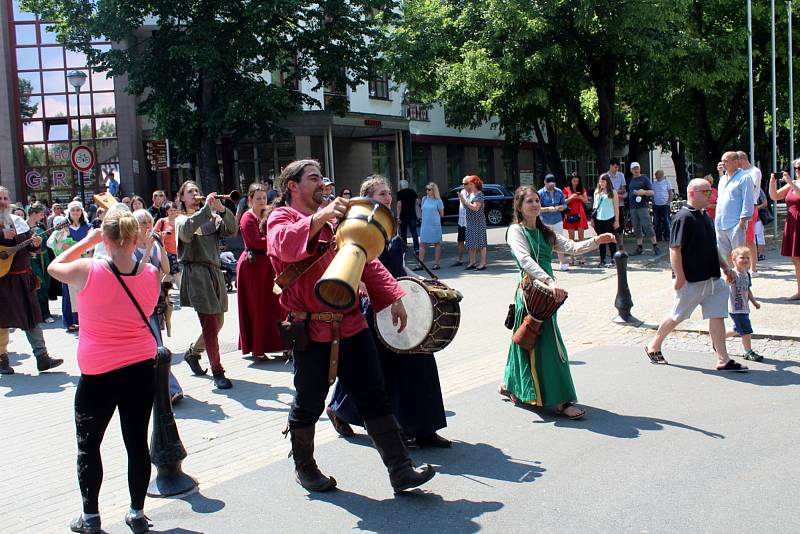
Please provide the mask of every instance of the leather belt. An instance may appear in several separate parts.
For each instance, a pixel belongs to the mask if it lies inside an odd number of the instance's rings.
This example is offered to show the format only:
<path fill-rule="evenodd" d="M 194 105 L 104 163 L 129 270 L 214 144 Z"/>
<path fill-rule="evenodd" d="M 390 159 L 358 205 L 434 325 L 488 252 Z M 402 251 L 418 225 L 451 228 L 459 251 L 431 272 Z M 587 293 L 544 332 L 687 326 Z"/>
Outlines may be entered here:
<path fill-rule="evenodd" d="M 245 250 L 250 253 L 254 255 L 265 255 L 268 253 L 264 250 L 260 249 L 246 248 Z"/>
<path fill-rule="evenodd" d="M 330 323 L 332 324 L 332 336 L 330 356 L 329 361 L 328 384 L 332 385 L 336 378 L 338 369 L 339 351 L 341 335 L 341 322 L 343 317 L 342 313 L 327 312 L 311 313 L 299 311 L 292 311 L 291 316 L 302 321 L 308 319 L 315 321 Z"/>
<path fill-rule="evenodd" d="M 28 268 L 25 269 L 17 271 L 10 271 L 5 274 L 9 275 L 16 275 L 33 274 L 32 269 Z"/>

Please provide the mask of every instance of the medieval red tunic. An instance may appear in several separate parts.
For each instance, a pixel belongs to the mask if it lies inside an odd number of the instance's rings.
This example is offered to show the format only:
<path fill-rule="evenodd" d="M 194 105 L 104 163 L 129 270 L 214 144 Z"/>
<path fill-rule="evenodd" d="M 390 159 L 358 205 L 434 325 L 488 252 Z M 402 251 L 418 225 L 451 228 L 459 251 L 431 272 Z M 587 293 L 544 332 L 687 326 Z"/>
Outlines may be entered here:
<path fill-rule="evenodd" d="M 36 295 L 35 277 L 31 269 L 31 259 L 30 252 L 35 252 L 40 248 L 31 246 L 18 251 L 13 257 L 10 268 L 9 273 L 0 278 L 0 328 L 19 328 L 27 331 L 42 322 L 41 314 Z M 29 230 L 19 234 L 7 241 L 0 233 L 0 245 L 8 247 L 13 246 L 29 238 L 34 234 Z"/>
<path fill-rule="evenodd" d="M 275 276 L 272 265 L 267 254 L 267 237 L 260 232 L 258 219 L 250 210 L 241 217 L 240 229 L 246 250 L 240 255 L 237 266 L 237 292 L 240 334 L 239 347 L 243 354 L 264 355 L 271 352 L 277 352 L 283 349 L 277 326 L 278 321 L 285 319 L 287 314 L 280 305 L 278 296 L 273 292 L 273 288 Z"/>

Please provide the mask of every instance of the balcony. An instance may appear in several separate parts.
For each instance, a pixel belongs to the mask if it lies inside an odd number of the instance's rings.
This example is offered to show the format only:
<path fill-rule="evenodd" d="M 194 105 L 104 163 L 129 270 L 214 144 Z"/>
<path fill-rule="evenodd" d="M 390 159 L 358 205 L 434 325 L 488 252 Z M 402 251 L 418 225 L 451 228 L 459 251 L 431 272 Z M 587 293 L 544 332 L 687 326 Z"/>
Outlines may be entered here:
<path fill-rule="evenodd" d="M 417 121 L 429 121 L 428 111 L 428 107 L 422 104 L 416 103 L 410 103 L 404 105 L 404 110 L 403 112 L 406 119 Z"/>

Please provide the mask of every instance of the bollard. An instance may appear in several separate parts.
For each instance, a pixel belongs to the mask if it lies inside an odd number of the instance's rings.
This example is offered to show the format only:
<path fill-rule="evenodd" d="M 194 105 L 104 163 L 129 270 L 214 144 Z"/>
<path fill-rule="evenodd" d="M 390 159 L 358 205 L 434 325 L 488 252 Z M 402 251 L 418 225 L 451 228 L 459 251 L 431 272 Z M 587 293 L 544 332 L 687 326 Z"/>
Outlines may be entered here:
<path fill-rule="evenodd" d="M 617 271 L 618 288 L 614 304 L 618 311 L 618 316 L 612 320 L 616 323 L 624 324 L 635 323 L 641 322 L 630 314 L 633 304 L 627 278 L 627 268 L 628 254 L 623 250 L 619 250 L 614 255 L 614 260 Z"/>
<path fill-rule="evenodd" d="M 151 497 L 167 497 L 187 493 L 197 488 L 197 482 L 191 477 L 185 474 L 181 468 L 182 460 L 186 458 L 187 453 L 180 439 L 171 405 L 171 400 L 169 392 L 169 375 L 172 355 L 169 350 L 160 346 L 156 362 L 155 379 L 155 396 L 153 410 L 153 426 L 150 447 L 151 460 L 157 471 L 155 478 L 148 487 L 147 495 Z"/>

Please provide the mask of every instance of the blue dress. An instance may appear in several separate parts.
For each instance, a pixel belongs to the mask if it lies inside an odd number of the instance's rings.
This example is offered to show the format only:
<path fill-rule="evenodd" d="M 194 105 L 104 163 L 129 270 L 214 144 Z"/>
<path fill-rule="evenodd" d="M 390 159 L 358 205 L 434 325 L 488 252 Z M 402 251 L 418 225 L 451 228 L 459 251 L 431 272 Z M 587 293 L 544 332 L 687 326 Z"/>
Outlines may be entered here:
<path fill-rule="evenodd" d="M 388 348 L 378 340 L 374 319 L 374 312 L 370 304 L 363 311 L 376 344 L 393 413 L 397 419 L 405 436 L 409 438 L 426 437 L 447 426 L 437 365 L 433 354 L 398 354 Z M 340 419 L 352 425 L 364 426 L 364 422 L 355 405 L 340 381 L 337 381 L 330 405 Z M 404 265 L 404 253 L 405 245 L 402 239 L 396 235 L 379 259 L 395 278 L 406 276 Z"/>
<path fill-rule="evenodd" d="M 65 328 L 68 328 L 69 326 L 78 324 L 78 316 L 77 312 L 72 313 L 72 306 L 68 284 L 62 284 L 62 321 Z M 68 227 L 69 238 L 77 242 L 85 238 L 92 226 L 88 224 L 84 224 L 76 228 L 69 226 Z"/>
<path fill-rule="evenodd" d="M 433 198 L 423 197 L 421 204 L 421 225 L 419 238 L 422 243 L 431 244 L 441 243 L 442 239 L 442 232 L 440 210 L 443 210 L 444 206 L 442 200 Z"/>

